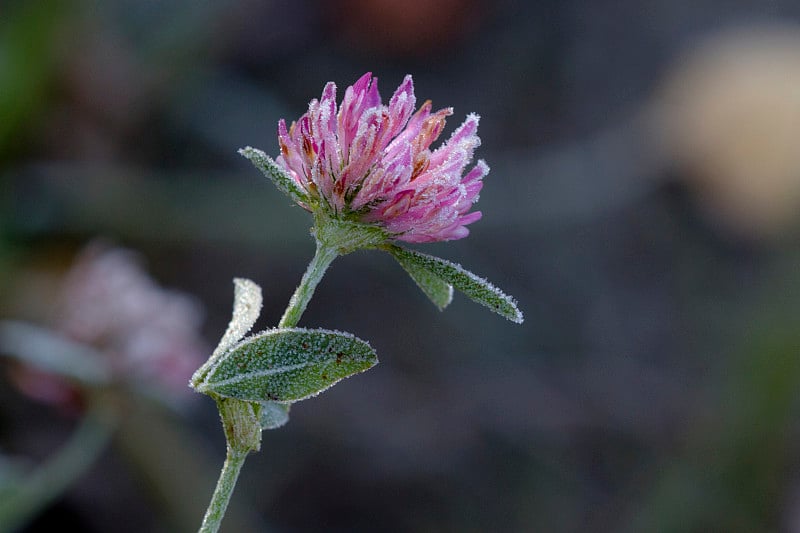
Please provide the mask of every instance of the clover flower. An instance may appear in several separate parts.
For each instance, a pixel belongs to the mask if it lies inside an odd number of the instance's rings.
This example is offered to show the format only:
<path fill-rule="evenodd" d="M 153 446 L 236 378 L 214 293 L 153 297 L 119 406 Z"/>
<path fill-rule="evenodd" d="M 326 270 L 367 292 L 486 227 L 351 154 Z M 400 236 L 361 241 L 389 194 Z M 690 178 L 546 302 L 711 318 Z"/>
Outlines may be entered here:
<path fill-rule="evenodd" d="M 54 296 L 54 316 L 49 328 L 22 323 L 0 323 L 0 346 L 24 356 L 11 375 L 20 389 L 31 397 L 47 403 L 69 407 L 80 406 L 83 390 L 78 384 L 90 386 L 126 385 L 176 406 L 181 402 L 187 381 L 208 350 L 200 334 L 202 312 L 198 304 L 187 295 L 158 286 L 141 267 L 134 252 L 93 242 L 78 257 Z"/>
<path fill-rule="evenodd" d="M 369 72 L 346 90 L 341 105 L 337 107 L 335 83 L 327 83 L 319 100 L 311 100 L 308 111 L 289 127 L 280 119 L 277 131 L 281 154 L 275 161 L 260 150 L 248 146 L 238 151 L 277 186 L 277 188 L 313 214 L 316 251 L 276 328 L 246 336 L 258 318 L 262 301 L 261 288 L 251 280 L 235 279 L 233 317 L 217 348 L 191 378 L 189 386 L 216 399 L 225 432 L 228 454 L 200 530 L 209 533 L 217 532 L 247 454 L 260 450 L 262 430 L 278 428 L 287 422 L 290 405 L 317 395 L 342 379 L 364 371 L 378 363 L 377 355 L 368 343 L 351 334 L 333 330 L 296 327 L 328 267 L 338 257 L 360 249 L 388 251 L 440 311 L 450 305 L 454 289 L 515 323 L 524 321 L 515 300 L 484 279 L 449 261 L 405 248 L 391 241 L 428 242 L 459 239 L 468 235 L 467 225 L 481 218 L 481 212 L 471 212 L 489 167 L 482 161 L 464 173 L 481 141 L 477 134 L 478 116 L 472 113 L 441 147 L 431 150 L 453 109 L 447 108 L 434 112 L 428 100 L 417 111 L 411 75 L 406 77 L 386 106 L 382 104 L 376 81 Z"/>
<path fill-rule="evenodd" d="M 106 354 L 113 372 L 120 379 L 155 385 L 171 394 L 182 393 L 189 376 L 201 361 L 207 348 L 200 335 L 200 327 L 203 313 L 198 303 L 186 294 L 161 287 L 144 271 L 135 252 L 92 242 L 80 255 L 68 273 L 62 286 L 55 328 L 69 338 L 88 345 Z"/>
<path fill-rule="evenodd" d="M 479 117 L 472 113 L 443 145 L 431 151 L 431 146 L 441 134 L 453 108 L 444 108 L 432 113 L 432 101 L 427 101 L 414 113 L 416 102 L 411 75 L 407 75 L 386 106 L 381 102 L 376 79 L 367 73 L 346 90 L 341 104 L 337 109 L 335 84 L 331 81 L 325 86 L 321 98 L 310 102 L 308 111 L 288 127 L 283 119 L 279 120 L 278 135 L 281 153 L 276 161 L 300 187 L 305 198 L 298 199 L 298 203 L 311 212 L 323 211 L 331 217 L 380 226 L 392 239 L 410 242 L 429 242 L 459 239 L 468 236 L 467 225 L 481 218 L 480 211 L 470 211 L 482 187 L 482 178 L 490 171 L 483 159 L 464 174 L 480 141 L 477 132 Z"/>
<path fill-rule="evenodd" d="M 514 300 L 487 281 L 452 262 L 402 247 L 394 241 L 420 243 L 462 239 L 470 233 L 466 226 L 481 218 L 481 212 L 471 210 L 483 185 L 482 179 L 490 169 L 482 159 L 469 169 L 475 149 L 481 144 L 477 132 L 479 117 L 471 113 L 443 145 L 430 149 L 441 134 L 453 108 L 444 108 L 434 112 L 428 100 L 417 111 L 412 77 L 407 75 L 386 105 L 381 102 L 376 79 L 368 72 L 346 89 L 340 106 L 336 101 L 336 84 L 327 83 L 319 100 L 312 100 L 306 113 L 288 127 L 283 119 L 278 122 L 278 136 L 281 155 L 274 160 L 261 150 L 249 146 L 238 150 L 282 192 L 314 215 L 313 233 L 317 246 L 317 251 L 279 325 L 281 329 L 297 323 L 324 272 L 336 257 L 361 249 L 378 249 L 390 253 L 436 306 L 443 310 L 452 301 L 453 288 L 512 321 L 522 323 L 523 317 Z M 199 385 L 202 377 L 201 371 L 192 384 Z"/>

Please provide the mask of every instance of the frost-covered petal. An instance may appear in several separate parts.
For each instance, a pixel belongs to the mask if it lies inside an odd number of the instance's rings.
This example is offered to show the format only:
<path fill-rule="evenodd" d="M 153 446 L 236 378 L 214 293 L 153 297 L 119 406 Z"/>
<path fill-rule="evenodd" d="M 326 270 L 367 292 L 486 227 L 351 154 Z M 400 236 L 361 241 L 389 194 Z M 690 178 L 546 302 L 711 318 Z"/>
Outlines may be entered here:
<path fill-rule="evenodd" d="M 391 120 L 391 128 L 389 134 L 389 138 L 394 138 L 405 126 L 414 111 L 416 100 L 413 90 L 413 81 L 411 76 L 407 75 L 390 100 L 388 108 Z"/>
<path fill-rule="evenodd" d="M 338 128 L 342 152 L 346 158 L 349 153 L 351 143 L 358 130 L 360 118 L 366 111 L 380 104 L 380 98 L 377 86 L 377 78 L 372 79 L 372 73 L 366 73 L 350 87 L 346 89 L 344 98 L 338 114 Z"/>

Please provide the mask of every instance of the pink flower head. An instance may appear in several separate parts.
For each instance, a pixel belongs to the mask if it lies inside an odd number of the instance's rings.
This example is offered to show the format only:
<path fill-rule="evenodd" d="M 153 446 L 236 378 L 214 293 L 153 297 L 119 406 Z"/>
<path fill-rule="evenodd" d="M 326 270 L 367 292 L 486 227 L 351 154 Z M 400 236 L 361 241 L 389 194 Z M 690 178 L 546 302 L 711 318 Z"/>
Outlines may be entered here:
<path fill-rule="evenodd" d="M 54 335 L 84 346 L 97 358 L 97 364 L 106 370 L 111 383 L 129 385 L 141 392 L 153 394 L 172 405 L 179 406 L 188 391 L 185 384 L 208 350 L 200 334 L 202 311 L 197 302 L 187 295 L 160 287 L 143 269 L 134 253 L 98 242 L 91 244 L 80 254 L 53 297 L 54 317 L 50 329 Z M 84 390 L 65 377 L 29 366 L 19 366 L 13 375 L 14 381 L 23 392 L 36 399 L 71 409 L 80 406 Z"/>
<path fill-rule="evenodd" d="M 108 357 L 108 361 L 116 378 L 147 385 L 176 397 L 186 391 L 186 384 L 194 369 L 200 364 L 207 349 L 199 331 L 202 320 L 202 311 L 197 302 L 186 294 L 160 287 L 143 269 L 134 253 L 128 250 L 111 247 L 103 243 L 91 243 L 68 272 L 61 291 L 55 328 L 70 339 L 92 346 Z"/>
<path fill-rule="evenodd" d="M 341 104 L 337 109 L 335 84 L 331 81 L 325 86 L 321 98 L 310 102 L 308 111 L 288 128 L 283 119 L 279 121 L 278 133 L 281 155 L 276 161 L 308 195 L 314 203 L 334 216 L 380 226 L 394 239 L 410 242 L 428 242 L 461 239 L 470 233 L 465 226 L 481 218 L 481 212 L 470 210 L 482 187 L 482 179 L 488 172 L 489 166 L 482 160 L 464 174 L 480 141 L 477 132 L 479 117 L 472 113 L 442 146 L 430 149 L 444 129 L 446 117 L 452 114 L 452 107 L 433 112 L 431 102 L 427 101 L 414 113 L 416 102 L 411 75 L 407 75 L 386 106 L 381 102 L 376 79 L 368 72 L 346 90 Z M 303 205 L 305 209 L 314 210 L 315 205 Z"/>

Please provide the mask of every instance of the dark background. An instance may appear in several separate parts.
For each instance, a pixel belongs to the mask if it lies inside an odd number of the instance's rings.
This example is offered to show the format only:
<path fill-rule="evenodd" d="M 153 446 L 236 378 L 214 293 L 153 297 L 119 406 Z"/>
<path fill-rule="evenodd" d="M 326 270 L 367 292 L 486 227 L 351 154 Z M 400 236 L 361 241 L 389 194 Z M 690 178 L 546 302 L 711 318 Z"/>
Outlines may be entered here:
<path fill-rule="evenodd" d="M 203 335 L 213 347 L 230 319 L 232 277 L 249 277 L 264 287 L 265 305 L 258 328 L 276 323 L 313 252 L 309 218 L 235 152 L 247 144 L 277 155 L 276 121 L 299 117 L 330 79 L 342 90 L 368 70 L 378 76 L 386 99 L 407 73 L 413 73 L 418 100 L 456 108 L 446 135 L 471 111 L 481 114 L 479 156 L 491 165 L 479 205 L 484 214 L 467 239 L 417 248 L 461 263 L 516 296 L 527 320 L 518 327 L 459 296 L 440 314 L 387 255 L 363 251 L 335 261 L 300 324 L 351 331 L 377 348 L 382 364 L 294 407 L 289 425 L 264 434 L 263 452 L 249 459 L 237 490 L 238 515 L 259 531 L 799 531 L 800 242 L 797 238 L 800 174 L 800 5 L 795 1 L 607 1 L 407 0 L 160 2 L 151 1 L 57 2 L 34 0 L 0 2 L 0 317 L 36 319 L 25 288 L 45 274 L 61 272 L 81 245 L 99 236 L 139 252 L 158 283 L 193 294 L 207 311 Z M 27 530 L 74 524 L 81 531 L 188 531 L 195 525 L 176 509 L 186 505 L 199 521 L 225 448 L 213 402 L 197 394 L 179 415 L 145 407 L 129 416 L 101 460 Z M 40 460 L 64 441 L 76 421 L 19 394 L 6 379 L 0 379 L 0 453 Z M 170 465 L 171 489 L 164 489 L 162 465 Z"/>

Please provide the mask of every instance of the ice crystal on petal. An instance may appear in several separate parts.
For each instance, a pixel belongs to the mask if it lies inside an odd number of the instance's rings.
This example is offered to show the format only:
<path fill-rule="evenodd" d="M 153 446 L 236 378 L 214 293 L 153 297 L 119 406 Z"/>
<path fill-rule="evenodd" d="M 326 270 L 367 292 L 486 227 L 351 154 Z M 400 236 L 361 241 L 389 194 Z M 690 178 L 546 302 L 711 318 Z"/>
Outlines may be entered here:
<path fill-rule="evenodd" d="M 297 201 L 301 206 L 312 211 L 323 209 L 334 217 L 381 226 L 393 239 L 411 242 L 429 242 L 459 239 L 468 236 L 467 225 L 481 218 L 480 211 L 471 211 L 482 186 L 482 179 L 490 169 L 482 159 L 465 173 L 480 142 L 477 132 L 479 116 L 471 113 L 443 145 L 431 150 L 444 129 L 446 118 L 454 113 L 450 107 L 433 112 L 431 101 L 425 101 L 415 113 L 416 102 L 412 77 L 407 75 L 385 106 L 382 102 L 378 90 L 378 79 L 367 73 L 345 90 L 341 105 L 337 106 L 335 83 L 328 82 L 319 100 L 312 100 L 306 113 L 288 127 L 283 119 L 278 123 L 278 137 L 281 155 L 275 161 L 308 196 L 309 203 Z"/>

